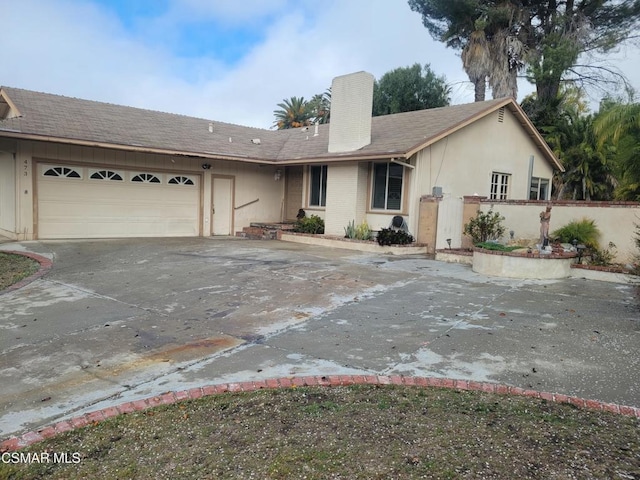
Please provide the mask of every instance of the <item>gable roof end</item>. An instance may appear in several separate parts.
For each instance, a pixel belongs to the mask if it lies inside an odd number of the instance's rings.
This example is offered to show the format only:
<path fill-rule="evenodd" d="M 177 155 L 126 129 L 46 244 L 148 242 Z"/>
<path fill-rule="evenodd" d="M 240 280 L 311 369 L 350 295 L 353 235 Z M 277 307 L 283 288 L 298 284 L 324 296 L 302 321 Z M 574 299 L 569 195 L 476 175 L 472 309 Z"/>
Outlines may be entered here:
<path fill-rule="evenodd" d="M 477 102 L 461 106 L 471 109 L 475 106 L 487 106 L 475 112 L 471 112 L 466 116 L 458 120 L 454 119 L 447 127 L 411 147 L 405 154 L 407 159 L 419 151 L 439 141 L 484 117 L 502 108 L 508 108 L 522 126 L 525 131 L 530 137 L 542 153 L 545 159 L 557 170 L 564 172 L 565 170 L 561 163 L 522 109 L 512 97 L 483 102 Z M 443 107 L 450 109 L 455 107 Z"/>
<path fill-rule="evenodd" d="M 0 120 L 3 120 L 13 118 L 20 117 L 21 115 L 19 111 L 11 100 L 7 94 L 4 89 L 0 88 Z"/>

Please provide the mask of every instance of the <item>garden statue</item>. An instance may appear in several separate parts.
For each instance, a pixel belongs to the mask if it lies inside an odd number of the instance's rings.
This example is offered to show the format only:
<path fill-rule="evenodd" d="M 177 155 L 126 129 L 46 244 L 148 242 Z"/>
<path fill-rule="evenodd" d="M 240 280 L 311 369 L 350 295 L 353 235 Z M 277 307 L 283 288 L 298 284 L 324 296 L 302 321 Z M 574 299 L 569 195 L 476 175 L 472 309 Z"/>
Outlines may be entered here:
<path fill-rule="evenodd" d="M 548 205 L 545 210 L 540 213 L 540 244 L 543 248 L 549 246 L 549 228 L 551 215 L 551 211 L 552 207 Z"/>

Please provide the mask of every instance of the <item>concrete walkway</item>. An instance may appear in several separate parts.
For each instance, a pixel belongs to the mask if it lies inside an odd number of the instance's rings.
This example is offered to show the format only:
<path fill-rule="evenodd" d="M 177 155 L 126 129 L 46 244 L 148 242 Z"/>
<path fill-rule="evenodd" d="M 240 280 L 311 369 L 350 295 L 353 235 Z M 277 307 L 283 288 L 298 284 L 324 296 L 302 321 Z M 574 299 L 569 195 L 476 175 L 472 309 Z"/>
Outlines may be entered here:
<path fill-rule="evenodd" d="M 52 271 L 22 289 L 0 295 L 0 437 L 8 437 L 87 412 L 158 395 L 168 391 L 187 390 L 205 385 L 316 375 L 407 375 L 491 382 L 638 407 L 640 403 L 640 313 L 637 291 L 633 286 L 574 279 L 550 281 L 519 281 L 484 277 L 463 266 L 414 257 L 398 258 L 282 243 L 215 238 L 6 243 L 0 249 L 32 251 L 54 259 Z"/>

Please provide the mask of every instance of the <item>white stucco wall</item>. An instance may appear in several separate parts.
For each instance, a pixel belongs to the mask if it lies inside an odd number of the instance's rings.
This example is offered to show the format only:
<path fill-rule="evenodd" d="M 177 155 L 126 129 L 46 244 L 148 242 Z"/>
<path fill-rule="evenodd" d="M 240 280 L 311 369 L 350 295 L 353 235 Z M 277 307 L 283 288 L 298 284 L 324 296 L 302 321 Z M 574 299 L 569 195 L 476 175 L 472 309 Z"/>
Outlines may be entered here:
<path fill-rule="evenodd" d="M 16 169 L 14 157 L 12 152 L 4 151 L 0 149 L 0 234 L 14 238 L 16 231 L 16 192 L 15 185 Z"/>
<path fill-rule="evenodd" d="M 529 191 L 529 168 L 530 156 L 534 156 L 533 176 L 551 180 L 553 172 L 552 166 L 543 158 L 537 147 L 510 111 L 505 108 L 503 123 L 498 122 L 498 111 L 494 112 L 425 149 L 418 153 L 417 167 L 415 173 L 417 180 L 418 195 L 430 195 L 434 186 L 442 186 L 443 193 L 459 197 L 476 194 L 489 197 L 492 172 L 511 174 L 509 199 L 528 199 Z"/>
<path fill-rule="evenodd" d="M 599 241 L 601 248 L 607 248 L 610 241 L 617 246 L 616 262 L 627 262 L 633 254 L 639 253 L 634 243 L 635 225 L 640 223 L 640 203 L 612 202 L 552 202 L 550 233 L 575 220 L 579 221 L 585 218 L 593 220 L 601 233 Z M 538 239 L 540 234 L 539 213 L 545 209 L 546 202 L 494 202 L 486 201 L 481 204 L 481 210 L 486 212 L 492 207 L 494 212 L 498 212 L 506 218 L 502 223 L 506 228 L 505 238 L 509 238 L 509 231 L 514 230 L 514 239 Z"/>
<path fill-rule="evenodd" d="M 265 166 L 236 162 L 198 159 L 112 150 L 101 148 L 83 147 L 43 142 L 22 141 L 18 143 L 16 162 L 21 173 L 24 166 L 25 175 L 18 175 L 19 191 L 17 206 L 17 230 L 23 239 L 32 239 L 34 223 L 34 196 L 33 163 L 41 161 L 55 161 L 61 164 L 80 164 L 99 165 L 103 167 L 124 168 L 133 167 L 164 172 L 188 173 L 201 175 L 203 185 L 200 202 L 201 222 L 201 235 L 208 236 L 211 232 L 211 192 L 213 175 L 229 176 L 235 178 L 234 207 L 238 207 L 259 198 L 259 201 L 233 211 L 234 218 L 233 227 L 234 231 L 239 231 L 252 222 L 279 222 L 283 214 L 284 179 L 274 180 L 275 166 Z M 211 169 L 203 170 L 202 163 L 210 163 Z"/>

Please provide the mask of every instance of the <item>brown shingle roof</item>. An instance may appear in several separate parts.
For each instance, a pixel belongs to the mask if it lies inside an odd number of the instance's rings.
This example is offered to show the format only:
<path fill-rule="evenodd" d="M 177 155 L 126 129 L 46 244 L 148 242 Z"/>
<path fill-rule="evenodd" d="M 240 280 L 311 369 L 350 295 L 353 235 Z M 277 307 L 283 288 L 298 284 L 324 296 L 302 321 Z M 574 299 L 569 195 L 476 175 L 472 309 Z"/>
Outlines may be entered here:
<path fill-rule="evenodd" d="M 328 153 L 329 125 L 319 125 L 317 137 L 312 126 L 306 131 L 299 129 L 272 131 L 174 114 L 104 103 L 2 86 L 0 90 L 16 107 L 22 116 L 0 121 L 0 136 L 46 140 L 87 145 L 96 145 L 123 149 L 262 162 L 299 163 L 357 158 L 362 159 L 397 157 L 407 158 L 418 150 L 485 115 L 503 107 L 509 108 L 518 118 L 551 163 L 561 170 L 560 164 L 516 103 L 509 98 L 377 117 L 372 117 L 372 143 L 359 150 L 342 154 Z M 260 139 L 260 144 L 253 144 L 251 139 Z M 213 133 L 209 132 L 209 123 L 213 123 Z"/>

